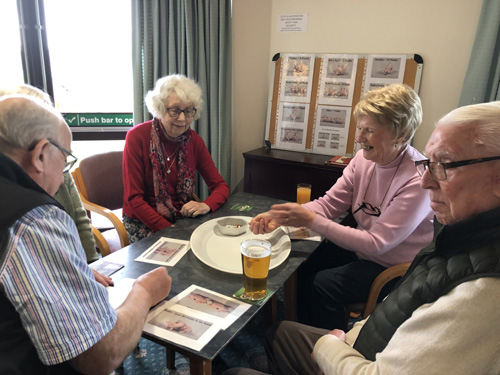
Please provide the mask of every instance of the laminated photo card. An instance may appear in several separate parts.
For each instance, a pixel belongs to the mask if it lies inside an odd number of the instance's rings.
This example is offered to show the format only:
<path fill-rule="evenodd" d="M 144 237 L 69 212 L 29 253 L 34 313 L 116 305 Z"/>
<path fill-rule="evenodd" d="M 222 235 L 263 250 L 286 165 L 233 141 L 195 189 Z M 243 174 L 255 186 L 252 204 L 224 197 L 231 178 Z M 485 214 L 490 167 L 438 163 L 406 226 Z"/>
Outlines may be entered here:
<path fill-rule="evenodd" d="M 174 266 L 190 248 L 189 241 L 180 240 L 163 237 L 145 251 L 138 257 L 135 260 L 137 261 L 167 266 Z"/>
<path fill-rule="evenodd" d="M 144 331 L 154 335 L 200 351 L 217 333 L 221 329 L 227 328 L 252 306 L 251 305 L 196 285 L 192 285 L 172 299 L 164 302 L 153 309 L 148 316 Z"/>

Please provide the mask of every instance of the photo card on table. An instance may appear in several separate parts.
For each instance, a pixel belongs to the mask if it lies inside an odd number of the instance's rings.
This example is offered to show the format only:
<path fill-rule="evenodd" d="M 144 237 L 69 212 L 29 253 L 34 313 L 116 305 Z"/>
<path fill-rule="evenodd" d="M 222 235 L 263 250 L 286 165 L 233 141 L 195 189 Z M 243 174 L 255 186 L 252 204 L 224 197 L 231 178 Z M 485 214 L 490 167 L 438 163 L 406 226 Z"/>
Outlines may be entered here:
<path fill-rule="evenodd" d="M 189 241 L 168 238 L 162 237 L 138 257 L 135 260 L 137 261 L 167 266 L 174 266 L 190 248 Z"/>
<path fill-rule="evenodd" d="M 192 285 L 170 300 L 163 302 L 154 308 L 149 314 L 143 331 L 148 333 L 196 350 L 201 350 L 220 330 L 228 327 L 249 309 L 251 305 L 196 285 Z"/>
<path fill-rule="evenodd" d="M 170 308 L 176 311 L 188 314 L 193 313 L 201 318 L 215 322 L 224 330 L 228 327 L 250 308 L 250 305 L 235 299 L 199 286 L 192 285 L 186 289 L 168 302 Z"/>

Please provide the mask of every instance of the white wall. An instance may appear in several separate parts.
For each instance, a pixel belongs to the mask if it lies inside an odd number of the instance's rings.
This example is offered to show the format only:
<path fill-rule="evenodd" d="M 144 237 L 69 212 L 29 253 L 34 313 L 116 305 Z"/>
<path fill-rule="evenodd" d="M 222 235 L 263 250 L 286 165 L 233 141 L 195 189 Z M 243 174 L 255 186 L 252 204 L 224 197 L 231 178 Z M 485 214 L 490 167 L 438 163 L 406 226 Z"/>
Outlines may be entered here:
<path fill-rule="evenodd" d="M 280 52 L 351 53 L 376 53 L 381 54 L 416 53 L 422 56 L 424 63 L 420 94 L 423 104 L 424 120 L 415 137 L 415 146 L 422 151 L 437 119 L 457 106 L 483 0 L 252 0 L 233 0 L 233 103 L 234 107 L 233 138 L 233 186 L 243 179 L 244 170 L 242 153 L 262 146 L 265 134 L 270 62 L 274 54 Z M 308 30 L 304 33 L 276 33 L 276 21 L 278 14 L 308 14 Z"/>
<path fill-rule="evenodd" d="M 233 62 L 232 66 L 233 72 L 233 94 L 232 161 L 232 176 L 231 187 L 234 188 L 243 178 L 244 173 L 242 153 L 264 145 L 266 113 L 267 109 L 266 105 L 268 92 L 269 79 L 268 75 L 270 63 L 269 53 L 271 38 L 271 0 L 233 0 L 233 42 Z"/>

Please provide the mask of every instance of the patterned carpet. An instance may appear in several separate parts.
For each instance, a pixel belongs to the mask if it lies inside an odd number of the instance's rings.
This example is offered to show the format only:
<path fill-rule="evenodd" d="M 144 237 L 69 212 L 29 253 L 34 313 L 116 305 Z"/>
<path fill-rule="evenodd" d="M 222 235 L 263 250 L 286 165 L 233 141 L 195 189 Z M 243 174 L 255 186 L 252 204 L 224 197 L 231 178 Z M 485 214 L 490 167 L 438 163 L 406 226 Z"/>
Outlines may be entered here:
<path fill-rule="evenodd" d="M 264 348 L 264 330 L 261 328 L 262 314 L 258 313 L 254 318 L 217 357 L 213 360 L 212 371 L 212 375 L 219 375 L 227 369 L 234 367 L 243 367 L 252 368 L 263 372 L 267 372 L 267 360 Z M 169 371 L 166 367 L 166 351 L 164 347 L 143 338 L 139 341 L 140 353 L 133 353 L 128 356 L 124 363 L 123 369 L 117 369 L 114 374 L 119 375 L 189 375 L 189 361 L 180 354 L 176 353 L 176 369 Z M 277 293 L 277 316 L 278 320 L 282 320 L 283 314 L 283 290 L 279 289 Z"/>

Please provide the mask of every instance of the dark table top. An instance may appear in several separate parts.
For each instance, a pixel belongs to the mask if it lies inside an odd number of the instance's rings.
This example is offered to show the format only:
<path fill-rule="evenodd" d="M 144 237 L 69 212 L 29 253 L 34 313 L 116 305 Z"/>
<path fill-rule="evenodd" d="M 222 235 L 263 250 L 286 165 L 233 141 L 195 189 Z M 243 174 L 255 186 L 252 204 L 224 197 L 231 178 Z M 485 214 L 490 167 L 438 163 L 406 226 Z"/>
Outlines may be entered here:
<path fill-rule="evenodd" d="M 212 213 L 195 218 L 185 218 L 178 221 L 174 226 L 164 229 L 145 239 L 109 255 L 106 260 L 113 261 L 125 264 L 124 268 L 112 276 L 115 282 L 124 277 L 135 278 L 157 267 L 157 265 L 133 261 L 161 237 L 165 237 L 183 240 L 189 240 L 193 231 L 204 222 L 220 217 L 231 216 L 254 216 L 269 209 L 272 204 L 286 202 L 277 199 L 240 192 L 232 194 L 224 206 Z M 204 264 L 194 255 L 192 251 L 188 251 L 178 262 L 174 267 L 166 267 L 173 280 L 169 298 L 173 297 L 193 284 L 209 289 L 227 296 L 231 296 L 242 287 L 243 281 L 242 275 L 231 274 L 216 270 Z M 225 330 L 221 330 L 202 350 L 198 351 L 169 342 L 163 339 L 144 336 L 180 352 L 191 353 L 206 359 L 212 360 L 234 337 L 251 319 L 263 306 L 252 306 L 238 320 Z M 291 248 L 291 254 L 281 265 L 269 271 L 268 289 L 275 291 L 281 287 L 315 248 L 319 243 L 312 241 L 297 241 L 293 240 Z M 230 209 L 237 204 L 252 206 L 251 211 L 241 211 Z"/>

